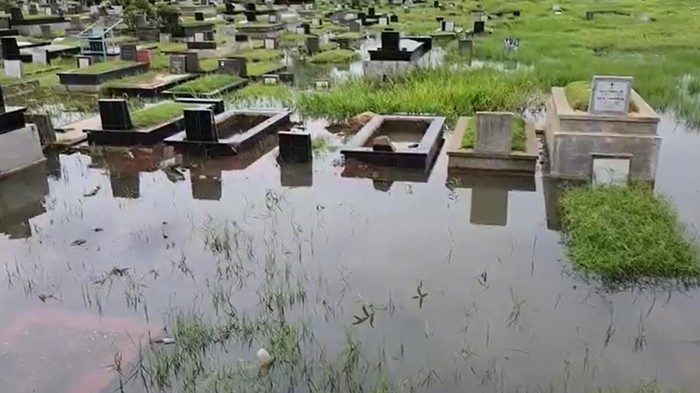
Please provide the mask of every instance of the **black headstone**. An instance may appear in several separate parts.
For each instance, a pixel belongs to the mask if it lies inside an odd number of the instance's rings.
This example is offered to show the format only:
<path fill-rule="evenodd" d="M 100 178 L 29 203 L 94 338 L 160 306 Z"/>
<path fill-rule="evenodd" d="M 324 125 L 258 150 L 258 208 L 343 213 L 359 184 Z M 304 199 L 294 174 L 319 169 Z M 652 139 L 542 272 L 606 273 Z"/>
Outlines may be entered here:
<path fill-rule="evenodd" d="M 185 71 L 188 73 L 196 73 L 200 71 L 199 53 L 195 52 L 186 52 L 185 55 Z"/>
<path fill-rule="evenodd" d="M 587 11 L 585 15 L 587 21 L 588 20 L 593 20 L 594 18 L 594 12 L 590 11 Z"/>
<path fill-rule="evenodd" d="M 479 34 L 484 33 L 485 29 L 485 22 L 483 21 L 474 21 L 473 29 L 473 33 L 475 34 Z"/>
<path fill-rule="evenodd" d="M 23 16 L 21 8 L 18 7 L 14 7 L 10 9 L 11 20 L 23 20 Z"/>
<path fill-rule="evenodd" d="M 208 108 L 189 108 L 184 110 L 184 117 L 186 137 L 188 141 L 205 142 L 214 142 L 218 141 L 218 134 L 215 122 L 214 121 L 214 114 L 212 110 Z"/>
<path fill-rule="evenodd" d="M 207 41 L 214 41 L 214 31 L 210 31 L 205 31 L 204 34 L 204 40 Z"/>
<path fill-rule="evenodd" d="M 369 7 L 368 10 L 368 16 L 372 17 L 376 15 L 375 14 L 376 11 L 374 7 Z"/>
<path fill-rule="evenodd" d="M 254 3 L 247 3 L 246 6 L 245 10 L 248 11 L 256 11 L 256 4 Z"/>
<path fill-rule="evenodd" d="M 521 11 L 519 10 L 515 10 L 517 11 L 513 11 L 513 16 L 518 17 L 522 16 L 521 15 Z"/>
<path fill-rule="evenodd" d="M 281 83 L 289 84 L 293 84 L 294 82 L 294 73 L 290 72 L 280 72 L 278 75 Z"/>
<path fill-rule="evenodd" d="M 307 35 L 311 34 L 311 29 L 310 24 L 306 23 L 304 23 L 300 26 L 302 26 L 304 30 L 304 34 Z"/>
<path fill-rule="evenodd" d="M 399 21 L 399 19 L 397 15 L 393 14 L 391 15 L 390 16 L 390 22 L 393 23 L 398 23 Z"/>
<path fill-rule="evenodd" d="M 436 17 L 436 21 L 439 23 L 443 22 L 444 21 L 444 17 Z"/>
<path fill-rule="evenodd" d="M 232 14 L 236 12 L 236 9 L 234 4 L 232 3 L 226 3 L 225 8 L 226 6 L 225 13 L 228 14 Z"/>
<path fill-rule="evenodd" d="M 311 162 L 312 158 L 312 143 L 310 133 L 305 132 L 281 131 L 278 132 L 279 144 L 279 157 L 281 161 L 289 163 L 304 163 Z"/>
<path fill-rule="evenodd" d="M 248 36 L 245 34 L 236 34 L 234 38 L 235 42 L 247 42 L 248 40 Z"/>
<path fill-rule="evenodd" d="M 126 100 L 122 99 L 100 99 L 98 102 L 102 128 L 106 130 L 130 130 L 133 126 L 131 120 L 129 111 Z"/>
<path fill-rule="evenodd" d="M 320 40 L 318 36 L 313 35 L 309 35 L 308 37 L 307 35 L 307 51 L 312 54 L 318 53 L 320 50 Z"/>
<path fill-rule="evenodd" d="M 439 8 L 440 6 L 440 5 L 439 1 L 435 0 L 433 4 L 434 9 L 435 8 Z"/>
<path fill-rule="evenodd" d="M 381 33 L 381 49 L 386 51 L 387 50 L 398 51 L 400 47 L 400 33 L 395 31 L 385 31 Z"/>
<path fill-rule="evenodd" d="M 196 21 L 204 21 L 204 13 L 202 12 L 195 12 L 194 16 Z"/>
<path fill-rule="evenodd" d="M 137 57 L 137 45 L 135 44 L 124 44 L 120 46 L 120 59 L 126 61 L 136 61 Z"/>
<path fill-rule="evenodd" d="M 246 10 L 244 13 L 247 21 L 250 22 L 254 22 L 257 20 L 257 16 L 255 11 L 250 11 Z"/>
<path fill-rule="evenodd" d="M 4 37 L 0 39 L 0 44 L 2 52 L 2 58 L 6 60 L 20 60 L 20 53 L 19 48 L 17 44 L 16 38 L 12 37 Z"/>
<path fill-rule="evenodd" d="M 238 76 L 247 76 L 247 60 L 241 57 L 241 58 L 220 59 L 218 62 L 218 73 L 237 75 Z"/>

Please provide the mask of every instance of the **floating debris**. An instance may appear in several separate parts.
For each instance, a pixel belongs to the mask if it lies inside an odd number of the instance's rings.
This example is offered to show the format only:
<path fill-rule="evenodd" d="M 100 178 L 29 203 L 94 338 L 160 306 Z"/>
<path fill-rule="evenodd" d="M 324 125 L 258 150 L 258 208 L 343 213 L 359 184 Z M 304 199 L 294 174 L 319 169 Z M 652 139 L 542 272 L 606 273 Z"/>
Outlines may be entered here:
<path fill-rule="evenodd" d="M 87 193 L 84 194 L 84 197 L 92 197 L 94 196 L 100 191 L 101 187 L 99 184 L 98 186 L 91 191 Z"/>
<path fill-rule="evenodd" d="M 71 246 L 80 246 L 86 243 L 88 241 L 84 239 L 78 239 L 71 243 Z"/>

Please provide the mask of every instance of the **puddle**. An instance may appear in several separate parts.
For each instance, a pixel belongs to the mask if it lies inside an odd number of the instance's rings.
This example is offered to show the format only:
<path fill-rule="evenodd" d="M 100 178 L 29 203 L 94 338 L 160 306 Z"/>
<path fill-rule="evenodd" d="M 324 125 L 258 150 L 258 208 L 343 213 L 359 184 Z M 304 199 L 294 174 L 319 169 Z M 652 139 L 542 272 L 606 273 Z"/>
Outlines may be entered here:
<path fill-rule="evenodd" d="M 210 337 L 202 326 L 229 327 L 224 345 L 214 344 L 197 365 L 216 374 L 198 378 L 200 391 L 231 391 L 243 380 L 249 390 L 353 391 L 351 374 L 368 391 L 384 382 L 423 392 L 469 391 L 473 392 L 553 390 L 575 392 L 593 391 L 600 387 L 630 388 L 653 376 L 662 386 L 700 391 L 700 380 L 692 366 L 700 360 L 700 348 L 694 345 L 700 326 L 694 290 L 688 293 L 653 290 L 608 293 L 569 274 L 559 233 L 549 228 L 556 218 L 548 216 L 546 184 L 538 175 L 531 184 L 469 177 L 457 183 L 448 178 L 444 152 L 428 177 L 407 171 L 344 170 L 338 150 L 318 150 L 312 165 L 279 166 L 273 143 L 248 154 L 209 162 L 177 155 L 166 149 L 79 153 L 51 157 L 42 171 L 0 182 L 0 278 L 0 333 L 14 324 L 25 312 L 39 306 L 97 319 L 112 318 L 169 330 L 177 344 L 155 347 L 155 355 L 143 360 L 153 367 L 179 350 L 184 357 L 202 353 L 193 337 Z M 3 393 L 45 392 L 47 384 L 71 393 L 86 374 L 104 369 L 123 348 L 112 345 L 111 334 L 123 336 L 119 329 L 99 340 L 90 329 L 82 332 L 40 321 L 30 329 L 38 335 L 11 341 L 0 336 L 0 381 Z M 656 189 L 671 199 L 690 228 L 700 226 L 700 177 L 681 169 L 699 167 L 700 136 L 664 116 L 660 127 L 663 138 Z M 277 359 L 267 375 L 259 376 L 257 350 L 264 347 Z M 306 124 L 312 134 L 337 144 L 341 140 L 324 129 L 324 121 Z M 171 391 L 181 391 L 185 376 L 198 374 L 192 362 L 180 370 L 181 381 L 171 380 Z M 138 378 L 127 383 L 127 392 L 145 392 Z M 111 392 L 120 385 L 113 371 L 111 385 L 101 392 Z M 45 355 L 62 356 L 59 363 Z"/>

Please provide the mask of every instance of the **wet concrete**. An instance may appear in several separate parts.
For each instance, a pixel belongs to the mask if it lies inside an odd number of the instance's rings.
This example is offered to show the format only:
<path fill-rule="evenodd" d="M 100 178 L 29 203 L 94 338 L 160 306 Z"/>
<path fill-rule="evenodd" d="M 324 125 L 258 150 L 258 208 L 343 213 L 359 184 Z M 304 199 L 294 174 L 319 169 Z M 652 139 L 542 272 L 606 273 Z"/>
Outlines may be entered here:
<path fill-rule="evenodd" d="M 258 291 L 273 266 L 289 268 L 306 292 L 306 303 L 287 318 L 305 317 L 315 336 L 317 346 L 332 352 L 341 349 L 346 330 L 356 336 L 372 356 L 383 347 L 391 381 L 405 381 L 425 392 L 535 391 L 553 386 L 553 391 L 583 392 L 602 387 L 634 388 L 641 379 L 657 379 L 661 385 L 699 391 L 700 381 L 693 366 L 700 360 L 700 347 L 692 344 L 698 337 L 697 291 L 632 290 L 610 293 L 569 273 L 558 231 L 550 229 L 543 178 L 536 176 L 533 185 L 471 180 L 459 182 L 448 179 L 444 153 L 428 178 L 373 178 L 371 169 L 345 177 L 337 150 L 317 151 L 313 166 L 279 167 L 274 148 L 252 156 L 206 162 L 170 157 L 166 151 L 156 151 L 143 160 L 139 152 L 125 151 L 118 155 L 77 153 L 50 160 L 51 173 L 28 174 L 24 181 L 36 185 L 16 194 L 12 211 L 24 211 L 24 204 L 44 203 L 18 221 L 4 209 L 0 218 L 0 254 L 4 265 L 0 273 L 0 331 L 5 331 L 37 306 L 72 315 L 108 318 L 114 332 L 125 319 L 137 325 L 164 326 L 182 312 L 215 316 L 210 283 L 221 275 L 222 262 L 229 260 L 211 247 L 213 234 L 228 233 L 236 242 L 233 260 L 242 259 L 226 281 L 232 302 L 241 313 L 259 305 Z M 0 381 L 22 380 L 2 387 L 2 393 L 24 392 L 28 387 L 42 389 L 44 381 L 55 381 L 56 393 L 74 393 L 74 381 L 106 365 L 87 354 L 93 344 L 76 349 L 70 346 L 83 332 L 48 321 L 33 331 L 43 339 L 0 337 L 3 352 L 25 360 L 8 369 L 0 366 Z M 693 236 L 700 220 L 699 133 L 681 128 L 667 115 L 661 122 L 662 145 L 656 190 L 672 199 Z M 266 343 L 255 341 L 250 349 L 231 344 L 227 356 L 254 363 L 256 348 Z M 76 365 L 68 374 L 63 365 L 39 361 L 47 349 L 61 352 Z M 353 324 L 362 304 L 372 304 L 379 310 L 372 323 Z M 5 222 L 22 222 L 22 237 Z M 314 133 L 335 142 L 332 134 L 313 128 Z M 196 181 L 212 178 L 214 192 Z M 426 297 L 414 298 L 420 284 Z M 114 273 L 115 268 L 129 268 L 123 275 Z M 175 167 L 181 176 L 167 173 Z"/>

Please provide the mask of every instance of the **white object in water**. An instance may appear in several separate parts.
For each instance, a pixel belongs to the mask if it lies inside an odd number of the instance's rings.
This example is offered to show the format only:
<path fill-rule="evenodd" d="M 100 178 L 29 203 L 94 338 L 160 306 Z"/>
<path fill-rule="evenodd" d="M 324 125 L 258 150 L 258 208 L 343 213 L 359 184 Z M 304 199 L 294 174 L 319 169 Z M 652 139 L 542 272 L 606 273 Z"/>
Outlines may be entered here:
<path fill-rule="evenodd" d="M 261 366 L 266 367 L 264 366 L 269 366 L 274 360 L 274 358 L 266 349 L 262 348 L 257 352 L 257 356 L 261 363 Z"/>

